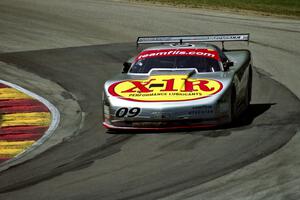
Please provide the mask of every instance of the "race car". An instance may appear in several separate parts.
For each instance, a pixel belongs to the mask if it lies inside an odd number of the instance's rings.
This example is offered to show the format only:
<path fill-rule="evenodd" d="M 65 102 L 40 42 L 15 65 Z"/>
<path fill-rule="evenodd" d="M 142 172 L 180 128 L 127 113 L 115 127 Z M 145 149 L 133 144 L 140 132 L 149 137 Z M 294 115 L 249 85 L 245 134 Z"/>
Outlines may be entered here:
<path fill-rule="evenodd" d="M 235 41 L 249 41 L 250 34 L 221 34 L 219 35 L 196 35 L 174 36 L 161 36 L 139 37 L 137 41 L 137 48 L 141 45 L 159 45 L 142 50 L 139 54 L 125 62 L 122 73 L 112 79 L 105 82 L 103 92 L 103 126 L 111 130 L 156 130 L 211 127 L 227 124 L 235 121 L 248 106 L 251 99 L 252 77 L 252 62 L 250 50 L 240 49 L 230 50 L 224 49 L 224 42 Z M 222 42 L 222 49 L 216 45 L 207 42 Z"/>

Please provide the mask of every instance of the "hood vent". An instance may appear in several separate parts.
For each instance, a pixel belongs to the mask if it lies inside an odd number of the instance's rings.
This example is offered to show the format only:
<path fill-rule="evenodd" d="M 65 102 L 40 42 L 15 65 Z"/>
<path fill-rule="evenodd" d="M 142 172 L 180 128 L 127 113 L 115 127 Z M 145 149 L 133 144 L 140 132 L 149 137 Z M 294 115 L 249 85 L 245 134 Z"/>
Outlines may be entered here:
<path fill-rule="evenodd" d="M 190 76 L 188 75 L 196 73 L 196 69 L 191 68 L 185 69 L 179 69 L 173 68 L 175 69 L 163 69 L 155 70 L 157 69 L 152 69 L 150 73 L 150 76 L 159 75 L 185 75 Z"/>

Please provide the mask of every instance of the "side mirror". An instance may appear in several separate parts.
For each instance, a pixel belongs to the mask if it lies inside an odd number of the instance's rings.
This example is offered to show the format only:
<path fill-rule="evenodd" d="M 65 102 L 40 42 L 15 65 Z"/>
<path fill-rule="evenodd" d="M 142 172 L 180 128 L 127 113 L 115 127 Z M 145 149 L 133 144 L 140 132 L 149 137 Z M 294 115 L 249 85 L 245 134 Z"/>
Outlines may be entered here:
<path fill-rule="evenodd" d="M 228 61 L 226 65 L 228 66 L 226 67 L 230 67 L 234 65 L 234 62 L 230 61 L 229 62 Z"/>
<path fill-rule="evenodd" d="M 228 71 L 231 66 L 234 66 L 234 62 L 230 61 L 226 61 L 228 62 L 225 62 L 223 66 L 224 66 L 224 70 L 227 71 Z"/>
<path fill-rule="evenodd" d="M 128 73 L 129 70 L 131 66 L 131 63 L 127 62 L 124 62 L 123 64 L 123 68 L 122 73 Z"/>

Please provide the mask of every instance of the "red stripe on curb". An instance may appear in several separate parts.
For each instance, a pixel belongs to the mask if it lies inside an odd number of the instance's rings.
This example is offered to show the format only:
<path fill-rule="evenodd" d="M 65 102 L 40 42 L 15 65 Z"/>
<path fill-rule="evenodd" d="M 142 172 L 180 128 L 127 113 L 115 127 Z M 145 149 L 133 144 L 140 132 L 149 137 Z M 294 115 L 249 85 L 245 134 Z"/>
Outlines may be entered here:
<path fill-rule="evenodd" d="M 37 134 L 44 133 L 48 128 L 49 127 L 37 126 L 14 126 L 12 127 L 4 127 L 0 129 L 0 135 L 5 134 L 22 134 L 20 133 L 27 134 Z"/>
<path fill-rule="evenodd" d="M 2 83 L 0 83 L 0 88 L 11 88 L 9 86 Z"/>
<path fill-rule="evenodd" d="M 0 114 L 6 114 L 17 113 L 34 112 L 47 112 L 49 111 L 48 108 L 43 105 L 38 105 L 22 106 L 16 106 L 12 105 L 14 106 L 10 106 L 2 107 L 0 109 Z"/>
<path fill-rule="evenodd" d="M 6 161 L 10 159 L 11 158 L 0 158 L 0 163 Z"/>
<path fill-rule="evenodd" d="M 33 99 L 6 99 L 2 100 L 4 99 L 0 100 L 0 108 L 4 106 L 10 105 L 11 106 L 15 105 L 13 106 L 24 105 L 22 106 L 29 105 L 38 105 L 42 103 L 37 100 Z"/>
<path fill-rule="evenodd" d="M 32 140 L 37 140 L 43 135 L 42 133 L 36 134 L 24 133 L 26 134 L 23 133 L 19 134 L 1 134 L 0 136 L 0 140 L 11 141 L 15 141 Z"/>
<path fill-rule="evenodd" d="M 13 113 L 34 112 L 49 112 L 49 110 L 45 105 L 38 101 L 33 99 L 15 99 L 13 100 L 0 100 L 0 113 L 6 113 L 4 114 Z"/>
<path fill-rule="evenodd" d="M 48 108 L 43 104 L 37 100 L 31 99 L 15 99 L 3 100 L 4 99 L 0 100 L 0 109 L 2 108 L 14 106 L 44 106 L 48 111 Z"/>

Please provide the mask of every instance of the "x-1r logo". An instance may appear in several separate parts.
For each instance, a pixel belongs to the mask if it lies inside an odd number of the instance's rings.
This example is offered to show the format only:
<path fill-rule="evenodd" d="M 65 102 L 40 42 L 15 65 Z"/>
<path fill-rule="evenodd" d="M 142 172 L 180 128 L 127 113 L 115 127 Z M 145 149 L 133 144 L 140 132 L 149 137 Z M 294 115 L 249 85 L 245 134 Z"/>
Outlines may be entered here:
<path fill-rule="evenodd" d="M 214 87 L 209 87 L 207 84 L 210 82 L 207 80 L 201 80 L 191 81 L 187 79 L 181 79 L 184 80 L 184 89 L 180 89 L 181 92 L 191 92 L 199 90 L 204 91 L 213 91 L 214 89 Z M 150 89 L 151 87 L 151 83 L 157 79 L 151 79 L 146 82 L 134 81 L 127 81 L 134 85 L 132 88 L 122 91 L 122 93 L 131 93 L 135 92 L 146 93 L 152 92 L 154 91 Z M 179 89 L 175 89 L 174 86 L 175 80 L 174 78 L 172 79 L 168 79 L 160 80 L 166 84 L 159 84 L 166 87 L 163 88 L 159 91 L 162 92 L 172 92 L 179 91 Z"/>
<path fill-rule="evenodd" d="M 185 101 L 199 99 L 207 97 L 217 93 L 221 90 L 223 86 L 222 83 L 216 80 L 200 78 L 189 78 L 185 75 L 174 75 L 170 76 L 164 75 L 159 75 L 155 76 L 151 76 L 148 80 L 127 80 L 116 82 L 110 85 L 108 89 L 109 94 L 120 98 L 132 101 L 160 102 L 181 101 Z"/>

